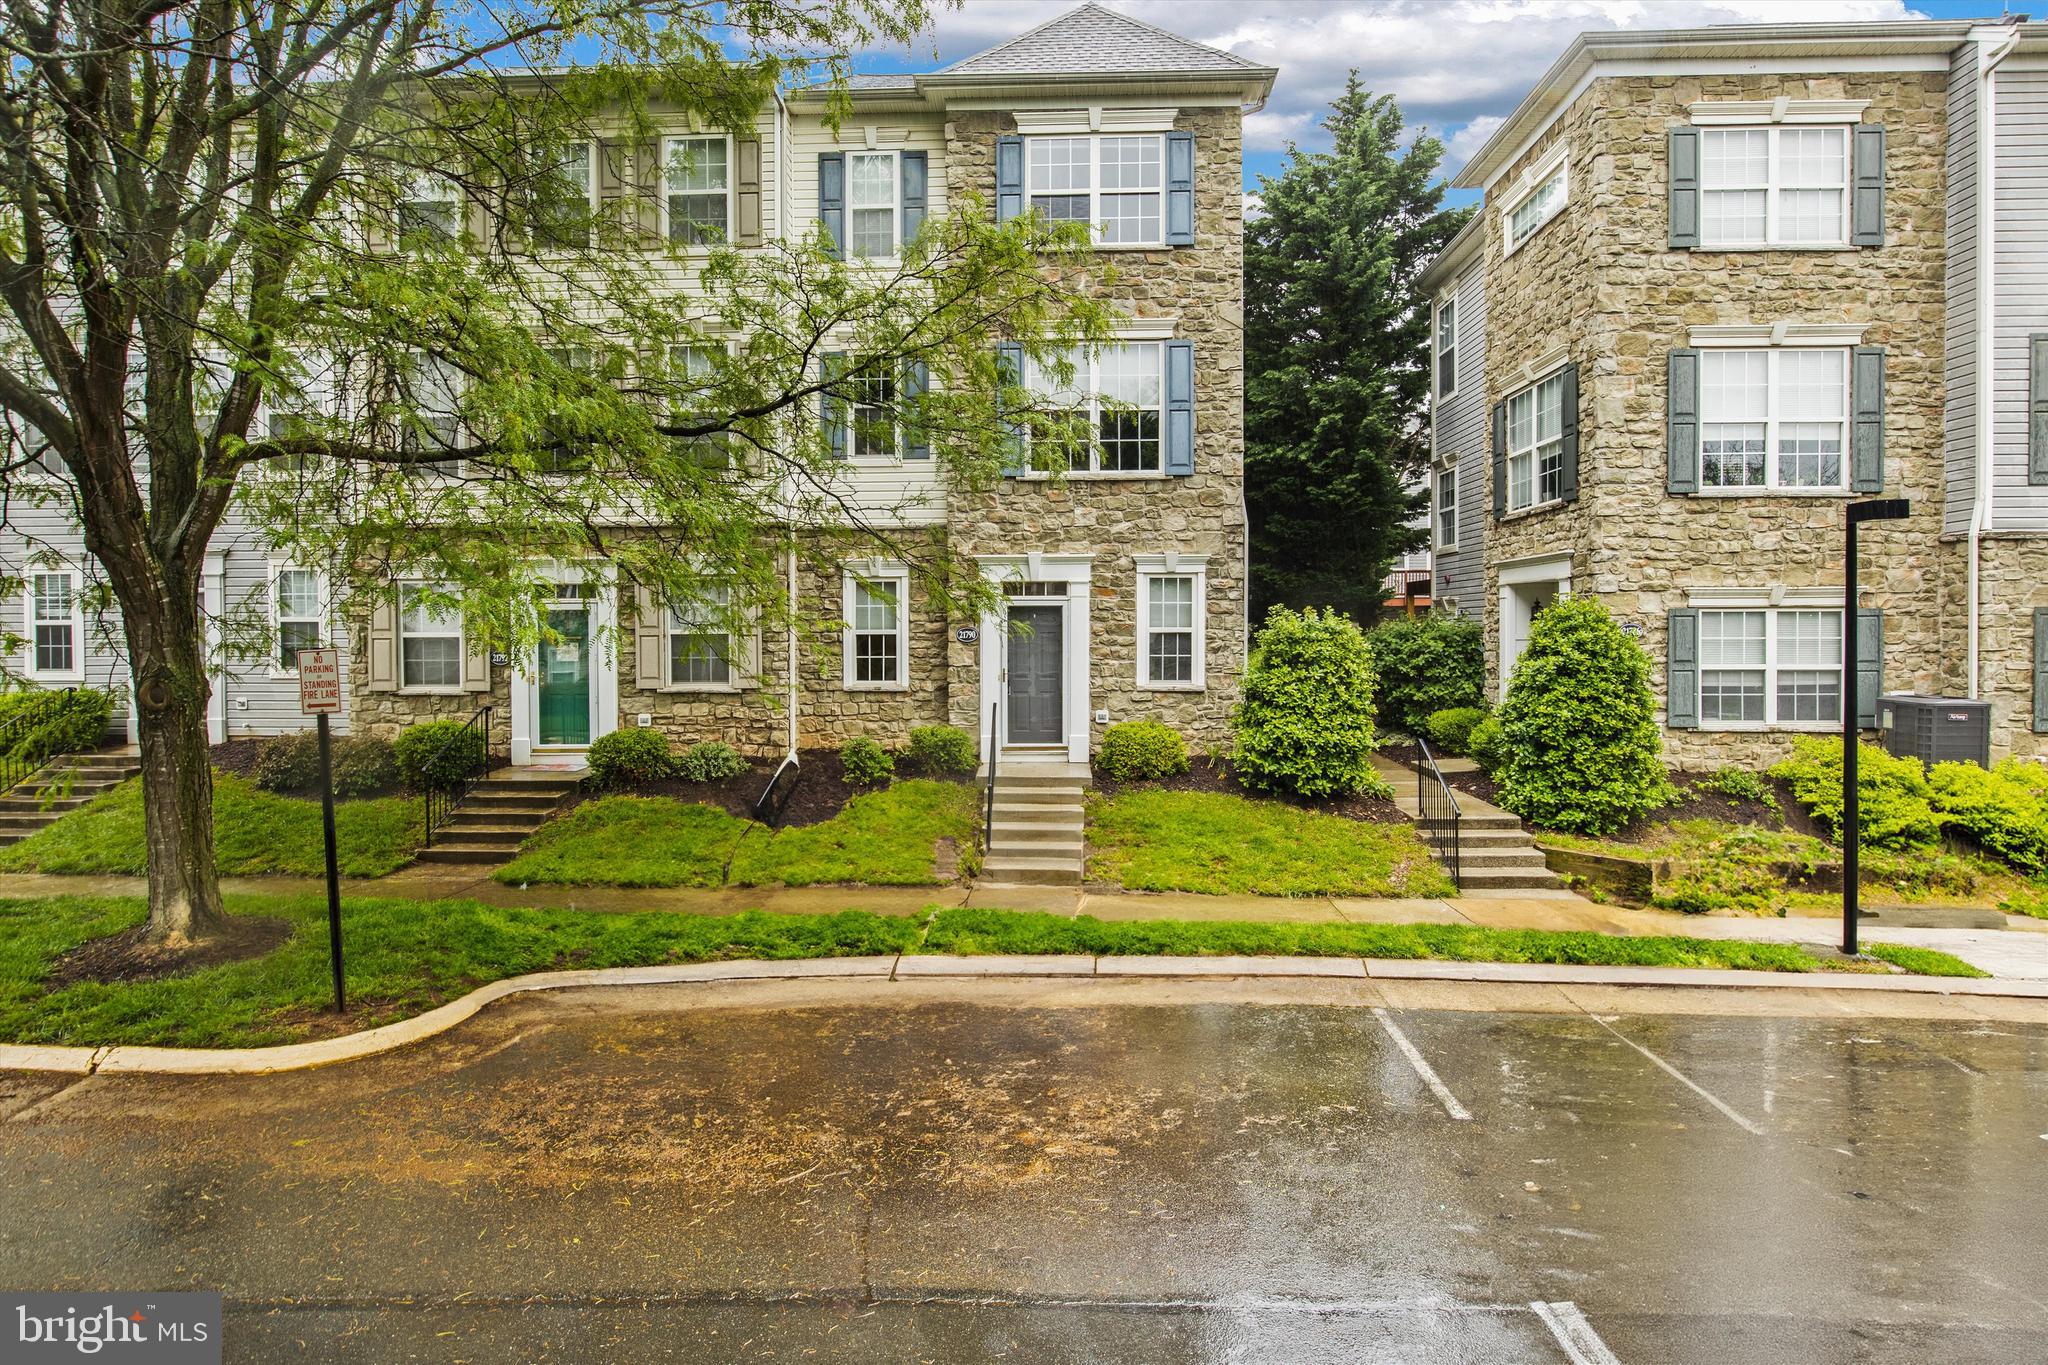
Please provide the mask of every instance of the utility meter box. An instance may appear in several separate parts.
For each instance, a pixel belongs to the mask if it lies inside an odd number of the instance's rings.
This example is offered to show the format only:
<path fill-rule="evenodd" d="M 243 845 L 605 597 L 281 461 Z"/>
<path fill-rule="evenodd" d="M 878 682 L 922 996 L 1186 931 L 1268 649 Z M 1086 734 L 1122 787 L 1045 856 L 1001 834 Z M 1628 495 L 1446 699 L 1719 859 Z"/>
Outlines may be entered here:
<path fill-rule="evenodd" d="M 1879 724 L 1885 749 L 1893 755 L 1920 758 L 1927 766 L 1946 761 L 1966 761 L 1989 767 L 1990 705 L 1987 701 L 1908 694 L 1889 694 L 1879 698 Z"/>

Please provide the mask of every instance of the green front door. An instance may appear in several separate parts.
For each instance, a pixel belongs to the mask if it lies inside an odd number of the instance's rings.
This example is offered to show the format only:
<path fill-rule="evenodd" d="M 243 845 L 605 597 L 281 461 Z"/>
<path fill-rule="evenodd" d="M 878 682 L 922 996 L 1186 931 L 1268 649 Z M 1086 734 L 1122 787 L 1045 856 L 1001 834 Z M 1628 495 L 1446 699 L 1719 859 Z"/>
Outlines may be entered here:
<path fill-rule="evenodd" d="M 550 609 L 549 626 L 561 638 L 541 645 L 538 712 L 537 743 L 546 746 L 578 746 L 588 744 L 591 738 L 589 616 L 586 608 Z"/>

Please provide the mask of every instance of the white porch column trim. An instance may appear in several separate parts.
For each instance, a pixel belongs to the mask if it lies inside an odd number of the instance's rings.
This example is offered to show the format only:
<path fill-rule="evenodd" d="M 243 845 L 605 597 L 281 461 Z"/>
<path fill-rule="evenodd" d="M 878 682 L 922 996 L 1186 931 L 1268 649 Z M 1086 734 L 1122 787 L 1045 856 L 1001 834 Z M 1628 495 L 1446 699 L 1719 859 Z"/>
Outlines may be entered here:
<path fill-rule="evenodd" d="M 1091 733 L 1091 658 L 1092 554 L 1031 553 L 977 557 L 984 578 L 999 589 L 1010 580 L 1065 583 L 1065 597 L 1040 598 L 1036 601 L 1064 603 L 1062 728 L 1069 762 L 1088 762 Z M 1003 735 L 989 733 L 990 706 L 1004 697 L 1006 680 L 1007 599 L 982 619 L 978 644 L 977 702 L 983 761 L 991 761 L 1001 750 Z"/>
<path fill-rule="evenodd" d="M 207 708 L 207 727 L 210 744 L 221 744 L 227 739 L 227 714 L 226 661 L 222 654 L 222 619 L 225 600 L 225 552 L 207 552 L 203 560 L 202 591 L 205 614 L 204 633 L 209 689 Z M 130 740 L 140 741 L 131 675 L 130 718 Z"/>
<path fill-rule="evenodd" d="M 540 574 L 560 584 L 584 583 L 593 589 L 588 598 L 592 701 L 591 734 L 592 740 L 619 728 L 619 682 L 617 578 L 613 565 L 582 566 L 544 565 Z M 533 763 L 537 722 L 538 683 L 537 658 L 515 662 L 508 679 L 512 765 L 527 766 Z"/>

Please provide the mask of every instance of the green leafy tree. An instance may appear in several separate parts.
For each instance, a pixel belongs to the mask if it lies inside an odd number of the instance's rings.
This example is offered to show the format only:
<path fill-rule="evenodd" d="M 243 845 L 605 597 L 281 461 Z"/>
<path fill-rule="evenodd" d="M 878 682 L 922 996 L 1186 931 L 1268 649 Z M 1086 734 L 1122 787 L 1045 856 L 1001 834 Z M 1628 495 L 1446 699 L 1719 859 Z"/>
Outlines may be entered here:
<path fill-rule="evenodd" d="M 844 496 L 847 445 L 834 434 L 869 373 L 898 377 L 881 418 L 931 445 L 949 479 L 975 487 L 996 478 L 1027 397 L 994 358 L 991 336 L 1011 336 L 1037 361 L 1109 335 L 1085 228 L 1025 218 L 999 228 L 971 195 L 959 195 L 885 266 L 839 260 L 821 234 L 745 252 L 715 243 L 706 260 L 663 234 L 654 177 L 621 176 L 609 149 L 646 145 L 679 117 L 742 130 L 782 83 L 823 80 L 842 111 L 849 52 L 913 40 L 929 19 L 927 0 L 679 0 L 596 8 L 557 0 L 176 0 L 142 7 L 59 0 L 0 16 L 9 56 L 0 86 L 0 400 L 10 434 L 0 508 L 23 537 L 52 509 L 77 520 L 106 600 L 118 610 L 136 682 L 153 937 L 175 944 L 219 929 L 199 586 L 207 546 L 237 501 L 286 555 L 327 572 L 343 611 L 359 617 L 397 573 L 435 583 L 428 605 L 460 608 L 482 644 L 527 659 L 547 631 L 545 562 L 606 563 L 669 600 L 776 618 L 782 555 L 883 554 L 906 562 L 935 601 L 968 605 L 986 590 L 927 542 L 896 536 L 894 508 L 855 509 Z M 568 164 L 603 157 L 595 196 L 570 183 Z"/>
<path fill-rule="evenodd" d="M 1466 212 L 1442 209 L 1441 143 L 1424 133 L 1403 148 L 1403 119 L 1393 97 L 1363 90 L 1355 72 L 1325 123 L 1335 143 L 1328 153 L 1290 148 L 1288 166 L 1277 178 L 1261 178 L 1262 215 L 1248 223 L 1246 246 L 1246 494 L 1251 526 L 1253 609 L 1259 614 L 1272 605 L 1332 604 L 1359 619 L 1370 619 L 1381 599 L 1380 584 L 1394 557 L 1418 542 L 1410 521 L 1423 502 L 1405 483 L 1422 464 L 1428 392 L 1429 315 L 1414 287 L 1418 273 L 1460 229 Z"/>

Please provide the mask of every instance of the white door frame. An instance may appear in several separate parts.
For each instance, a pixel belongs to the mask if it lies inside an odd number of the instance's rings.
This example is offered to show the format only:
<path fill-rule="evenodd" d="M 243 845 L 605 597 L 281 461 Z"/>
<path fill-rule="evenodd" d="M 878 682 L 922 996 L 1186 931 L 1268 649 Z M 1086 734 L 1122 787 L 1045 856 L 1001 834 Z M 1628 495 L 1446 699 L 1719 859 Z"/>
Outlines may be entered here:
<path fill-rule="evenodd" d="M 1090 743 L 1090 615 L 1093 554 L 1031 554 L 978 557 L 983 577 L 1000 592 L 1004 583 L 1015 581 L 1064 583 L 1066 595 L 1019 599 L 1035 605 L 1063 605 L 1062 729 L 1066 756 L 1069 762 L 1087 763 Z M 980 622 L 978 645 L 977 706 L 982 760 L 987 763 L 1007 745 L 1003 735 L 990 732 L 990 709 L 993 702 L 1005 698 L 1007 678 L 1008 601 L 1007 597 Z M 1031 747 L 1020 752 L 1052 755 L 1056 750 Z"/>
<path fill-rule="evenodd" d="M 1573 554 L 1569 551 L 1547 553 L 1503 563 L 1498 570 L 1498 696 L 1504 700 L 1512 667 L 1526 647 L 1530 625 L 1516 588 L 1537 585 L 1554 585 L 1556 597 L 1561 598 L 1570 596 Z"/>
<path fill-rule="evenodd" d="M 586 599 L 590 619 L 588 641 L 591 651 L 591 740 L 617 729 L 619 700 L 615 574 L 609 565 L 590 568 L 549 564 L 541 569 L 542 577 L 560 584 L 583 584 L 591 589 Z M 540 747 L 536 744 L 539 690 L 537 657 L 512 669 L 509 681 L 512 763 L 519 767 L 533 764 L 537 748 L 542 756 L 581 752 L 584 746 Z"/>

